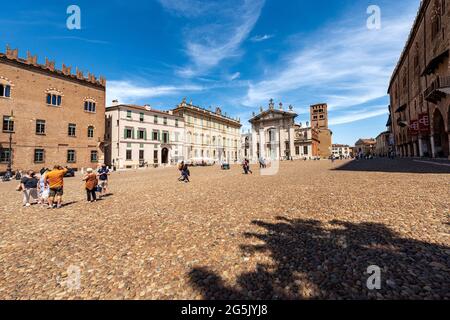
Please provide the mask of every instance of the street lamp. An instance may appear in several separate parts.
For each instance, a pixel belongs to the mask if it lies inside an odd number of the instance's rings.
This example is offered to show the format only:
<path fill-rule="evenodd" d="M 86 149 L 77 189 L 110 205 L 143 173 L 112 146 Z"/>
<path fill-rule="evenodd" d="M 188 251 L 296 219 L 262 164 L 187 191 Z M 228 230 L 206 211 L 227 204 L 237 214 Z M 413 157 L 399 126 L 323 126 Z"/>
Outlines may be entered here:
<path fill-rule="evenodd" d="M 11 114 L 7 121 L 9 121 L 8 126 L 10 126 L 9 134 L 9 154 L 8 165 L 7 170 L 9 177 L 12 177 L 12 142 L 13 128 L 11 128 L 11 122 L 15 121 L 14 120 L 14 115 L 12 110 L 11 113 Z"/>

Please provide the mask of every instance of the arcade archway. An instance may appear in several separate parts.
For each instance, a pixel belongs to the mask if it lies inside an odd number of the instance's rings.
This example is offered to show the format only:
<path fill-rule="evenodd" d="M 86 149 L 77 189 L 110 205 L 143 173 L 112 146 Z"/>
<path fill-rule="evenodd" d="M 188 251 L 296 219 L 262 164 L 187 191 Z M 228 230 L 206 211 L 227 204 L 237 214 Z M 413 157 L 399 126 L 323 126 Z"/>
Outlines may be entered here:
<path fill-rule="evenodd" d="M 445 158 L 449 157 L 449 141 L 448 134 L 445 129 L 445 124 L 444 119 L 439 109 L 436 109 L 433 115 L 433 125 L 435 152 L 436 156 L 440 158 Z"/>

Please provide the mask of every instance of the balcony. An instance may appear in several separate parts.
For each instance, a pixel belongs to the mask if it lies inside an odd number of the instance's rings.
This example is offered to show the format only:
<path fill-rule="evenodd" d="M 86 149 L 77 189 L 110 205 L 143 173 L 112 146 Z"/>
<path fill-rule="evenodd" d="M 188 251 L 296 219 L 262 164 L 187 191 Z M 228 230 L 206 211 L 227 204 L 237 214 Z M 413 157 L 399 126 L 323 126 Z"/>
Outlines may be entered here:
<path fill-rule="evenodd" d="M 442 77 L 441 75 L 441 77 L 437 77 L 435 81 L 433 81 L 429 87 L 424 91 L 424 99 L 429 102 L 436 104 L 444 98 L 445 98 L 448 93 L 450 96 L 450 76 L 448 76 Z"/>

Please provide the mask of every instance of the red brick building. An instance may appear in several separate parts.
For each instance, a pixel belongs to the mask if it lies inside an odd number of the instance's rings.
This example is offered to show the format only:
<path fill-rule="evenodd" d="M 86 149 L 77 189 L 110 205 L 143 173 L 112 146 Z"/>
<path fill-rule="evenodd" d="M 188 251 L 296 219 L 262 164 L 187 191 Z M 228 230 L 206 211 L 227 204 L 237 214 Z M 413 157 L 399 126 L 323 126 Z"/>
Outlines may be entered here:
<path fill-rule="evenodd" d="M 77 69 L 76 74 L 71 74 L 71 68 L 63 65 L 61 70 L 55 69 L 55 63 L 46 59 L 45 64 L 39 64 L 36 56 L 27 55 L 26 59 L 19 58 L 18 50 L 12 50 L 8 47 L 5 54 L 0 53 L 0 116 L 2 120 L 2 127 L 0 133 L 0 172 L 5 172 L 8 168 L 11 156 L 12 170 L 23 170 L 32 169 L 37 170 L 43 167 L 52 167 L 57 164 L 79 169 L 94 166 L 103 159 L 103 144 L 105 125 L 105 90 L 106 82 L 104 78 L 97 79 L 94 75 L 90 74 L 86 77 Z M 10 137 L 12 139 L 10 151 Z"/>
<path fill-rule="evenodd" d="M 408 157 L 436 157 L 445 158 L 449 157 L 450 115 L 450 62 L 449 58 L 450 42 L 450 0 L 422 0 L 417 17 L 404 50 L 392 77 L 389 88 L 392 130 L 395 141 L 395 148 L 398 155 Z"/>

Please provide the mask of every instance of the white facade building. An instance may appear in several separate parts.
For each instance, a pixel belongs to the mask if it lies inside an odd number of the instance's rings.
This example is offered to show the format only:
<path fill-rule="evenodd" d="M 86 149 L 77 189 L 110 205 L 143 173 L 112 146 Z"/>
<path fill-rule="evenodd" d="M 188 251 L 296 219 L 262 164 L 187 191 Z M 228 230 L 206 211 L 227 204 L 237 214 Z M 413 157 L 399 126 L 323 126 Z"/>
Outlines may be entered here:
<path fill-rule="evenodd" d="M 184 119 L 186 136 L 184 148 L 184 153 L 186 160 L 199 159 L 203 159 L 217 162 L 215 163 L 226 161 L 230 163 L 239 161 L 239 155 L 241 148 L 241 140 L 240 133 L 241 125 L 239 119 L 234 119 L 222 113 L 221 108 L 216 108 L 215 112 L 196 106 L 191 103 L 186 103 L 185 98 L 172 113 Z"/>
<path fill-rule="evenodd" d="M 332 152 L 336 159 L 337 158 L 348 158 L 350 157 L 352 153 L 351 149 L 349 145 L 345 145 L 335 144 L 332 147 Z"/>
<path fill-rule="evenodd" d="M 107 146 L 105 154 L 105 163 L 118 169 L 134 169 L 140 167 L 167 165 L 172 165 L 184 159 L 183 149 L 185 137 L 185 130 L 184 119 L 175 115 L 170 111 L 166 112 L 153 110 L 148 106 L 143 106 L 117 104 L 106 109 L 106 136 Z"/>
<path fill-rule="evenodd" d="M 257 115 L 255 113 L 250 121 L 252 125 L 251 148 L 251 160 L 255 162 L 260 158 L 276 160 L 281 160 L 290 158 L 294 154 L 295 142 L 295 119 L 297 116 L 290 105 L 289 111 L 283 111 L 282 104 L 279 105 L 279 109 L 275 109 L 273 101 L 271 99 L 268 110 L 263 110 L 261 107 L 261 113 Z"/>

